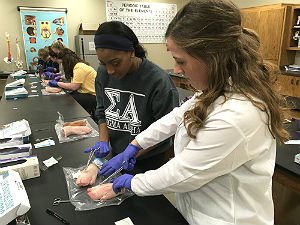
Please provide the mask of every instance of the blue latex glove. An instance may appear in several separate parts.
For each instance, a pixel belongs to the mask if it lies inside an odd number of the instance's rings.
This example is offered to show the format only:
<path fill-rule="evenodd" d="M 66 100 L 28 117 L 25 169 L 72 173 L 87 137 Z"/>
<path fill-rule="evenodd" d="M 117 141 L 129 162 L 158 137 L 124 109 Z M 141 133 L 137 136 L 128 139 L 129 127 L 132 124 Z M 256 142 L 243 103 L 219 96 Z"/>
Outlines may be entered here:
<path fill-rule="evenodd" d="M 91 147 L 84 150 L 84 153 L 88 153 L 92 151 L 93 150 L 95 150 L 94 154 L 96 158 L 103 158 L 108 155 L 110 151 L 109 147 L 109 143 L 105 141 L 100 141 L 96 142 L 94 146 Z"/>
<path fill-rule="evenodd" d="M 54 80 L 59 81 L 62 77 L 59 73 L 54 79 Z"/>
<path fill-rule="evenodd" d="M 103 164 L 100 170 L 100 174 L 106 176 L 110 175 L 117 170 L 122 166 L 123 166 L 123 169 L 129 171 L 133 169 L 136 162 L 136 161 L 135 157 L 138 152 L 140 149 L 141 148 L 130 143 L 125 150 L 121 153 L 117 155 L 111 159 L 107 162 Z"/>
<path fill-rule="evenodd" d="M 45 71 L 47 72 L 44 72 L 45 77 L 48 79 L 52 79 L 52 78 L 54 74 L 51 72 Z"/>
<path fill-rule="evenodd" d="M 57 73 L 48 72 L 44 72 L 45 77 L 50 80 L 52 80 L 59 76 L 61 77 L 61 74 Z"/>
<path fill-rule="evenodd" d="M 122 175 L 114 179 L 112 188 L 115 193 L 119 193 L 123 187 L 124 188 L 131 190 L 131 181 L 133 177 L 133 175 L 125 174 Z"/>
<path fill-rule="evenodd" d="M 52 72 L 56 72 L 56 68 L 52 67 L 48 67 L 43 71 L 47 72 L 45 71 Z"/>
<path fill-rule="evenodd" d="M 50 80 L 48 83 L 49 86 L 52 87 L 58 87 L 58 81 L 54 80 Z"/>

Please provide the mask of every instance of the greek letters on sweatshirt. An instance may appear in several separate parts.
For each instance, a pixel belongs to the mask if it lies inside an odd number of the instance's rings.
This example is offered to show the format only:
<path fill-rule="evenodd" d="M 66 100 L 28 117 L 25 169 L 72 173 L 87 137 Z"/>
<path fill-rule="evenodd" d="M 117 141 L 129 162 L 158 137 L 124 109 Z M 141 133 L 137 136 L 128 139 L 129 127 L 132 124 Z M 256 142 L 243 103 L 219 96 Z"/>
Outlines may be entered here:
<path fill-rule="evenodd" d="M 150 61 L 144 58 L 138 70 L 132 73 L 125 75 L 122 79 L 118 79 L 108 74 L 104 66 L 99 67 L 95 83 L 97 102 L 97 108 L 95 114 L 99 124 L 105 122 L 109 130 L 109 140 L 112 148 L 113 156 L 125 150 L 127 146 L 135 137 L 139 133 L 144 130 L 154 122 L 168 113 L 179 104 L 179 98 L 177 90 L 172 81 L 168 73 Z M 152 156 L 167 150 L 171 144 L 170 140 L 167 141 L 157 146 L 156 149 L 145 155 L 144 157 Z"/>

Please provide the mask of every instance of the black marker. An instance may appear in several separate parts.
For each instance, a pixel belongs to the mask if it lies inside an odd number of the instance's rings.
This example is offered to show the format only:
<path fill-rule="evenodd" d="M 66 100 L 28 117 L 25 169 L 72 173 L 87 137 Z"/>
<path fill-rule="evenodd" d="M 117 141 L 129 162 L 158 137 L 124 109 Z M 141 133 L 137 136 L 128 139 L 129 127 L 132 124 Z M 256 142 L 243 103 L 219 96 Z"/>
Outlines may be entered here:
<path fill-rule="evenodd" d="M 71 223 L 67 221 L 59 215 L 51 210 L 47 208 L 46 210 L 46 214 L 47 213 L 52 216 L 53 216 L 59 220 L 63 223 L 67 225 L 68 225 Z"/>

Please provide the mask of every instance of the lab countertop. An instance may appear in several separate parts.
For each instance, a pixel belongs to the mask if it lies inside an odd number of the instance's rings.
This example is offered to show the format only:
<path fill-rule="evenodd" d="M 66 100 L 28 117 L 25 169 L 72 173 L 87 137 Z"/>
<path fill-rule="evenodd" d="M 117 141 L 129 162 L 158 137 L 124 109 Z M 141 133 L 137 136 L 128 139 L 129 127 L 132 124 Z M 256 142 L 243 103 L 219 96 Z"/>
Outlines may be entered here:
<path fill-rule="evenodd" d="M 276 150 L 277 148 L 276 159 L 276 166 L 279 166 L 293 173 L 299 177 L 300 179 L 300 165 L 294 162 L 294 158 L 296 154 L 300 153 L 300 145 L 293 145 L 283 144 L 279 145 L 278 143 Z M 286 124 L 285 125 L 286 129 L 287 129 L 291 136 L 291 139 L 295 140 L 299 140 L 300 138 L 300 128 L 298 128 L 298 124 L 296 123 L 299 122 L 295 120 L 290 123 Z"/>
<path fill-rule="evenodd" d="M 60 225 L 62 222 L 44 212 L 48 208 L 56 212 L 73 225 L 90 224 L 88 225 L 109 224 L 114 224 L 114 222 L 128 217 L 136 224 L 150 225 L 155 224 L 164 224 L 183 225 L 188 224 L 183 217 L 173 205 L 162 195 L 157 196 L 143 197 L 133 196 L 127 199 L 119 205 L 99 208 L 94 210 L 82 211 L 75 211 L 74 206 L 68 203 L 57 206 L 52 205 L 54 199 L 58 197 L 65 199 L 69 198 L 65 176 L 63 171 L 63 167 L 78 167 L 87 163 L 88 155 L 82 152 L 83 150 L 93 145 L 98 139 L 98 137 L 92 137 L 70 142 L 59 143 L 55 128 L 55 121 L 58 117 L 57 111 L 63 114 L 65 121 L 72 121 L 84 118 L 88 120 L 91 126 L 97 129 L 98 125 L 90 118 L 88 113 L 68 94 L 57 96 L 45 96 L 41 95 L 41 88 L 38 78 L 27 77 L 25 85 L 26 89 L 32 94 L 37 94 L 38 96 L 23 99 L 11 100 L 6 100 L 3 97 L 0 102 L 0 124 L 5 124 L 22 119 L 27 119 L 31 128 L 30 142 L 33 144 L 37 143 L 39 139 L 51 138 L 55 141 L 55 145 L 41 148 L 33 148 L 33 154 L 38 156 L 39 162 L 52 157 L 62 157 L 58 164 L 53 165 L 45 171 L 41 171 L 41 176 L 23 181 L 30 201 L 31 207 L 27 214 L 31 225 Z M 13 78 L 8 77 L 7 82 L 11 82 Z M 38 92 L 31 93 L 34 89 Z"/>

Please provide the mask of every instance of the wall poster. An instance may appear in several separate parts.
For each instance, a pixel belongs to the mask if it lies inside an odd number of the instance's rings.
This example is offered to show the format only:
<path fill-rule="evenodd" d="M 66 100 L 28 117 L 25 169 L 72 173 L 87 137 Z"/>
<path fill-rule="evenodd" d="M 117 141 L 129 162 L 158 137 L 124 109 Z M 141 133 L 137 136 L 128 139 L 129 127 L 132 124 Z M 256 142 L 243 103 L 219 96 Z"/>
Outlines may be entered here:
<path fill-rule="evenodd" d="M 27 69 L 32 70 L 36 70 L 36 66 L 38 61 L 38 50 L 46 46 L 50 46 L 55 40 L 61 40 L 68 47 L 67 23 L 66 16 L 67 9 L 47 8 L 40 8 L 22 7 L 18 7 L 20 11 L 20 14 L 22 29 L 24 45 L 26 59 Z"/>
<path fill-rule="evenodd" d="M 165 41 L 164 35 L 168 25 L 176 14 L 177 12 L 177 4 L 157 3 L 129 1 L 110 0 L 106 0 L 106 11 L 107 21 L 117 20 L 121 21 L 131 28 L 135 33 L 141 43 L 164 43 Z"/>

